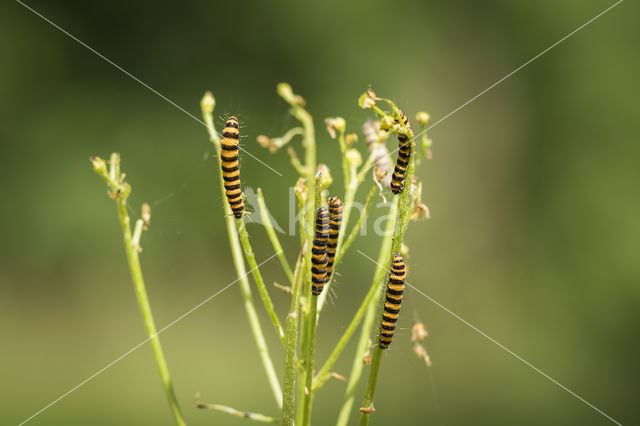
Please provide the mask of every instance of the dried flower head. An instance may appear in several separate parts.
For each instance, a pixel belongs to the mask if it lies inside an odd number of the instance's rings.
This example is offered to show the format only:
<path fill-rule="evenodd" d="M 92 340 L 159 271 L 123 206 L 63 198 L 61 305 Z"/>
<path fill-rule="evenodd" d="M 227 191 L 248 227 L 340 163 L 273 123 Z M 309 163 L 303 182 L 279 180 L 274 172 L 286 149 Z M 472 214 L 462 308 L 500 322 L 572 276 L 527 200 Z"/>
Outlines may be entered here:
<path fill-rule="evenodd" d="M 308 191 L 305 183 L 307 179 L 300 177 L 302 178 L 299 178 L 294 188 L 294 191 L 298 199 L 303 202 L 307 200 L 308 196 Z"/>
<path fill-rule="evenodd" d="M 424 340 L 428 335 L 428 333 L 423 323 L 421 322 L 417 322 L 412 326 L 411 337 L 411 342 L 415 343 L 416 342 Z"/>
<path fill-rule="evenodd" d="M 369 109 L 375 106 L 377 100 L 379 100 L 382 98 L 378 98 L 371 88 L 369 88 L 363 95 L 362 94 L 358 100 L 358 102 L 359 106 L 364 109 Z"/>
<path fill-rule="evenodd" d="M 280 137 L 270 138 L 265 135 L 259 135 L 257 138 L 257 142 L 263 147 L 268 149 L 270 153 L 274 153 L 280 148 L 285 145 L 284 139 Z"/>
<path fill-rule="evenodd" d="M 367 407 L 362 407 L 358 410 L 362 413 L 369 414 L 375 411 L 375 409 L 372 404 L 371 406 Z"/>
<path fill-rule="evenodd" d="M 429 356 L 425 348 L 421 345 L 416 343 L 413 348 L 414 355 L 415 354 L 420 358 L 424 359 L 425 363 L 427 367 L 431 367 L 432 364 Z"/>
<path fill-rule="evenodd" d="M 337 117 L 333 118 L 326 118 L 325 120 L 326 128 L 332 139 L 336 139 L 336 131 L 339 133 L 344 133 L 346 126 L 346 121 L 341 117 Z"/>
<path fill-rule="evenodd" d="M 322 190 L 327 189 L 332 183 L 333 182 L 330 170 L 327 165 L 323 164 L 318 164 L 317 169 L 316 179 L 319 178 L 321 179 Z"/>
<path fill-rule="evenodd" d="M 363 364 L 368 365 L 370 365 L 372 362 L 372 357 L 369 351 L 367 351 L 363 356 L 362 360 Z"/>
<path fill-rule="evenodd" d="M 422 220 L 430 218 L 430 212 L 428 207 L 420 200 L 416 200 L 411 212 L 410 220 Z"/>
<path fill-rule="evenodd" d="M 345 138 L 345 141 L 347 145 L 348 147 L 358 141 L 358 137 L 356 133 L 349 133 L 351 134 L 347 134 Z"/>
<path fill-rule="evenodd" d="M 151 208 L 149 204 L 148 203 L 144 203 L 142 204 L 141 213 L 141 217 L 144 223 L 145 227 L 145 229 L 150 225 L 151 213 Z"/>
<path fill-rule="evenodd" d="M 101 175 L 106 175 L 107 173 L 107 167 L 106 163 L 102 158 L 98 157 L 90 157 L 90 161 L 92 164 L 94 171 Z"/>

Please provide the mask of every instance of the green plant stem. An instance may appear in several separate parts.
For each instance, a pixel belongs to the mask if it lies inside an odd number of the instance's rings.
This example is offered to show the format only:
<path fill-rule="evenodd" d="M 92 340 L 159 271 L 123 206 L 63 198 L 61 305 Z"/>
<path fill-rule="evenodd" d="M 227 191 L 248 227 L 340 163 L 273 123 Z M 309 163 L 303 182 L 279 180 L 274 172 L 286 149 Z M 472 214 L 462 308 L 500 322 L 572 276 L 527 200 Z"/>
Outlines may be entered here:
<path fill-rule="evenodd" d="M 251 246 L 245 224 L 242 218 L 236 220 L 236 223 L 238 232 L 242 246 L 259 293 L 277 334 L 284 343 L 284 331 L 277 315 L 258 266 Z"/>
<path fill-rule="evenodd" d="M 283 426 L 293 426 L 295 413 L 295 384 L 297 368 L 296 363 L 296 354 L 298 334 L 299 316 L 299 299 L 304 273 L 304 264 L 303 254 L 301 253 L 296 264 L 294 276 L 292 282 L 292 295 L 290 309 L 286 319 L 285 350 L 285 375 L 283 395 L 282 422 Z"/>
<path fill-rule="evenodd" d="M 356 389 L 364 368 L 364 362 L 363 358 L 366 353 L 371 342 L 370 335 L 370 331 L 373 326 L 376 310 L 376 304 L 372 302 L 367 307 L 366 313 L 362 324 L 361 333 L 358 342 L 349 378 L 345 392 L 344 402 L 338 416 L 336 426 L 347 426 L 351 413 L 354 401 Z"/>
<path fill-rule="evenodd" d="M 178 426 L 185 425 L 173 388 L 167 364 L 162 349 L 153 317 L 144 281 L 139 258 L 140 246 L 140 240 L 144 227 L 144 219 L 139 219 L 136 223 L 133 236 L 131 230 L 131 222 L 127 209 L 127 199 L 131 192 L 131 188 L 124 180 L 124 174 L 121 174 L 119 153 L 112 153 L 110 159 L 110 166 L 107 171 L 107 163 L 99 157 L 92 157 L 90 160 L 96 173 L 105 180 L 110 189 L 109 195 L 116 200 L 117 211 L 122 230 L 126 254 L 131 276 L 143 321 L 150 340 L 156 362 L 170 407 L 175 421 Z"/>
<path fill-rule="evenodd" d="M 318 313 L 317 309 L 318 305 L 318 297 L 311 294 L 312 281 L 311 266 L 311 262 L 305 265 L 307 274 L 308 286 L 307 294 L 309 304 L 308 313 L 306 317 L 306 329 L 303 341 L 304 359 L 304 368 L 305 388 L 304 402 L 302 406 L 303 413 L 301 426 L 310 424 L 310 420 L 313 395 L 312 382 L 313 384 L 313 371 L 315 351 L 315 341 Z M 313 199 L 314 207 L 313 222 L 315 225 L 316 213 L 322 204 L 322 177 L 319 173 L 315 179 L 315 191 Z"/>
<path fill-rule="evenodd" d="M 259 422 L 268 423 L 277 423 L 279 420 L 276 418 L 257 413 L 241 411 L 230 407 L 218 404 L 197 403 L 197 408 L 201 409 L 210 410 L 214 410 L 224 412 L 231 415 Z"/>
<path fill-rule="evenodd" d="M 290 282 L 293 286 L 294 275 L 290 267 L 274 228 L 261 188 L 257 188 L 257 192 L 258 202 L 261 218 L 266 231 L 275 250 L 278 254 L 278 257 L 285 273 Z"/>
<path fill-rule="evenodd" d="M 177 425 L 182 426 L 186 424 L 183 419 L 175 394 L 166 362 L 157 332 L 145 286 L 139 259 L 139 246 L 133 243 L 130 225 L 130 219 L 127 212 L 127 206 L 125 197 L 119 197 L 117 201 L 119 218 L 123 233 L 126 253 L 131 275 L 140 309 L 148 335 L 150 339 L 153 351 L 161 378 L 170 407 Z"/>
<path fill-rule="evenodd" d="M 364 365 L 362 357 L 367 350 L 370 344 L 370 340 L 371 330 L 376 317 L 376 313 L 377 301 L 374 297 L 367 306 L 365 317 L 362 324 L 361 332 L 352 366 L 351 372 L 345 393 L 345 400 L 340 412 L 336 426 L 346 426 L 348 422 L 353 404 L 355 395 L 355 391 L 363 371 Z M 380 291 L 384 285 L 384 280 L 387 271 L 382 265 L 390 257 L 392 241 L 392 232 L 395 224 L 393 220 L 388 220 L 386 225 L 385 232 L 378 258 L 378 264 L 375 271 L 373 282 L 373 286 Z M 389 217 L 395 217 L 397 212 L 397 204 L 392 202 Z"/>
<path fill-rule="evenodd" d="M 317 297 L 313 296 L 311 298 L 308 326 L 308 332 L 309 340 L 307 347 L 307 352 L 305 358 L 305 366 L 306 370 L 305 375 L 305 387 L 306 391 L 304 401 L 304 410 L 302 426 L 306 426 L 310 424 L 313 395 L 313 369 L 314 359 L 317 318 L 317 311 L 318 301 Z"/>
<path fill-rule="evenodd" d="M 274 397 L 279 408 L 282 408 L 282 392 L 278 378 L 274 368 L 258 316 L 254 305 L 250 287 L 248 280 L 243 258 L 242 250 L 235 226 L 234 218 L 226 200 L 222 196 L 222 201 L 226 227 L 228 236 L 235 270 L 238 277 L 245 308 L 253 336 Z M 207 125 L 210 141 L 215 145 L 217 156 L 220 163 L 220 139 L 213 126 L 213 121 L 212 117 L 213 107 L 209 109 L 205 104 L 206 94 L 202 104 L 202 110 L 204 119 Z M 221 164 L 218 164 L 219 179 L 219 183 L 221 194 L 224 194 L 224 182 L 222 176 Z"/>
<path fill-rule="evenodd" d="M 397 196 L 398 212 L 393 232 L 391 252 L 389 257 L 384 265 L 391 265 L 393 253 L 400 253 L 401 246 L 408 223 L 409 215 L 411 208 L 411 200 L 410 187 L 415 167 L 415 156 L 411 155 L 405 178 L 405 187 L 402 193 Z M 374 346 L 371 367 L 362 407 L 369 407 L 372 405 L 376 387 L 382 352 L 378 344 Z M 360 425 L 365 426 L 368 424 L 370 413 L 366 412 L 361 412 Z M 411 135 L 410 143 L 414 145 L 413 135 Z M 381 296 L 379 303 L 384 300 Z M 377 327 L 379 333 L 380 323 Z"/>

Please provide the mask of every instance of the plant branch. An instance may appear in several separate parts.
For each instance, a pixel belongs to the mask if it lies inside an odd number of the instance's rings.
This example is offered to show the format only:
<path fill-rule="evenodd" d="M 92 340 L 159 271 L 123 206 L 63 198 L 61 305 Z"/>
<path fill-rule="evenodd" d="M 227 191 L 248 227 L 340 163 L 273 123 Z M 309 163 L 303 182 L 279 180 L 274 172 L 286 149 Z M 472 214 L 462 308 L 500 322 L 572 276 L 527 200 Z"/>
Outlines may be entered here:
<path fill-rule="evenodd" d="M 292 281 L 292 296 L 290 309 L 286 319 L 285 356 L 285 376 L 283 397 L 282 420 L 282 424 L 286 426 L 293 426 L 294 422 L 295 408 L 295 384 L 297 368 L 296 365 L 296 354 L 298 333 L 300 292 L 304 275 L 304 264 L 303 253 L 301 253 L 296 263 L 294 277 Z M 306 250 L 305 246 L 302 251 Z"/>
<path fill-rule="evenodd" d="M 403 191 L 397 196 L 398 212 L 393 232 L 391 253 L 387 261 L 382 265 L 390 265 L 391 263 L 393 254 L 401 252 L 401 246 L 408 223 L 412 200 L 411 195 L 411 184 L 415 166 L 415 157 L 413 154 L 410 158 L 406 173 L 405 179 L 406 185 Z M 372 407 L 380 364 L 382 350 L 379 345 L 375 345 L 373 352 L 372 362 L 368 381 L 362 406 L 364 408 Z M 370 412 L 364 411 L 361 413 L 360 426 L 367 426 L 370 415 Z M 413 134 L 410 134 L 410 141 L 413 150 L 415 146 L 413 138 Z M 377 327 L 379 333 L 379 323 Z M 383 301 L 382 296 L 379 300 Z"/>
<path fill-rule="evenodd" d="M 137 220 L 135 238 L 131 235 L 130 218 L 127 211 L 127 199 L 132 189 L 124 180 L 124 175 L 120 171 L 120 155 L 114 152 L 110 159 L 110 169 L 107 173 L 105 161 L 94 156 L 91 160 L 95 171 L 107 182 L 111 189 L 110 196 L 116 200 L 118 214 L 122 231 L 126 254 L 131 276 L 143 321 L 151 342 L 152 349 L 165 391 L 175 422 L 179 426 L 185 425 L 173 387 L 168 368 L 162 349 L 153 317 L 145 285 L 140 263 L 139 254 L 140 247 L 139 243 L 144 223 L 142 219 Z"/>
<path fill-rule="evenodd" d="M 279 319 L 276 313 L 272 302 L 258 266 L 250 243 L 248 233 L 246 229 L 246 225 L 241 217 L 240 219 L 236 219 L 236 224 L 241 243 L 259 293 L 276 332 L 284 344 L 284 332 Z"/>
<path fill-rule="evenodd" d="M 273 365 L 259 319 L 253 301 L 250 286 L 248 280 L 241 247 L 233 216 L 228 204 L 223 196 L 222 202 L 225 220 L 234 266 L 238 277 L 245 308 L 253 336 L 274 397 L 279 408 L 282 408 L 282 393 L 279 381 Z M 210 140 L 215 145 L 217 156 L 220 162 L 220 139 L 215 130 L 212 117 L 215 102 L 211 93 L 207 92 L 201 103 L 204 120 L 207 124 Z M 220 164 L 217 168 L 219 172 L 219 183 L 221 194 L 224 194 L 224 184 Z"/>
<path fill-rule="evenodd" d="M 292 272 L 274 228 L 263 194 L 262 189 L 258 188 L 257 190 L 258 204 L 260 210 L 260 214 L 263 224 L 268 235 L 275 250 L 278 254 L 278 257 L 286 275 L 292 285 L 294 276 Z"/>

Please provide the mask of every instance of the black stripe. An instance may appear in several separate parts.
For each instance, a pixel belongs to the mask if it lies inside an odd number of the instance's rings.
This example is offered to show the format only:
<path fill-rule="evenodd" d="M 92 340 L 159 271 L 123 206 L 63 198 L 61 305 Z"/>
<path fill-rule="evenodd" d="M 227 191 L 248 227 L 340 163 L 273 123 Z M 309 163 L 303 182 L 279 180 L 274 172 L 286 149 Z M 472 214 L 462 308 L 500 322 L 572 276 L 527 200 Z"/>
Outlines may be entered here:
<path fill-rule="evenodd" d="M 239 128 L 239 126 L 236 120 L 229 119 L 226 123 L 225 127 L 229 127 L 237 129 Z"/>
<path fill-rule="evenodd" d="M 403 294 L 403 290 L 393 290 L 389 288 L 387 291 L 389 294 L 394 295 L 401 295 Z"/>
<path fill-rule="evenodd" d="M 223 176 L 223 180 L 226 182 L 232 182 L 238 180 L 239 180 L 239 174 L 234 175 L 236 176 Z"/>
<path fill-rule="evenodd" d="M 229 200 L 230 207 L 231 206 L 241 204 L 243 203 L 243 201 L 241 197 L 240 199 L 236 200 Z"/>
<path fill-rule="evenodd" d="M 327 259 L 326 258 L 322 258 L 318 259 L 314 257 L 312 257 L 311 260 L 313 264 L 318 265 L 324 265 L 327 263 Z"/>
<path fill-rule="evenodd" d="M 324 284 L 326 282 L 326 278 L 325 277 L 321 278 L 317 278 L 313 276 L 312 277 L 312 283 L 320 284 Z"/>
<path fill-rule="evenodd" d="M 396 309 L 390 308 L 385 305 L 384 310 L 389 313 L 395 314 L 399 313 L 400 309 Z"/>
<path fill-rule="evenodd" d="M 393 298 L 394 295 L 388 294 L 387 293 L 386 300 L 388 302 L 394 304 L 401 304 L 402 300 L 402 296 L 400 294 L 400 298 L 398 299 Z"/>
<path fill-rule="evenodd" d="M 240 189 L 241 185 L 238 183 L 239 184 L 231 185 L 224 185 L 225 189 L 231 191 L 229 190 L 233 190 Z"/>
<path fill-rule="evenodd" d="M 239 156 L 237 155 L 231 157 L 227 157 L 223 155 L 221 155 L 221 160 L 224 162 L 233 162 L 238 160 L 239 158 Z"/>
<path fill-rule="evenodd" d="M 222 171 L 227 172 L 232 172 L 240 170 L 238 165 L 231 167 L 226 167 L 223 165 L 222 167 L 221 165 Z"/>
<path fill-rule="evenodd" d="M 239 148 L 238 144 L 233 145 L 229 145 L 223 144 L 221 146 L 222 151 L 235 151 L 239 149 Z"/>
<path fill-rule="evenodd" d="M 388 330 L 392 331 L 395 330 L 396 326 L 395 324 L 391 326 L 386 326 L 388 325 L 381 324 L 381 329 Z"/>
<path fill-rule="evenodd" d="M 232 211 L 235 212 L 241 212 L 243 210 L 243 206 L 238 206 L 240 207 L 236 207 L 232 208 Z"/>
<path fill-rule="evenodd" d="M 383 314 L 383 320 L 387 322 L 393 322 L 393 323 L 397 322 L 398 318 L 392 318 L 387 316 Z"/>
<path fill-rule="evenodd" d="M 408 161 L 405 160 L 399 157 L 397 160 L 396 165 L 396 167 L 401 167 L 405 169 L 406 169 L 407 165 L 408 165 Z"/>
<path fill-rule="evenodd" d="M 238 133 L 224 132 L 223 133 L 223 137 L 225 138 L 234 139 L 238 139 L 239 135 Z"/>
<path fill-rule="evenodd" d="M 391 339 L 393 337 L 393 333 L 388 333 L 380 332 L 380 336 Z"/>

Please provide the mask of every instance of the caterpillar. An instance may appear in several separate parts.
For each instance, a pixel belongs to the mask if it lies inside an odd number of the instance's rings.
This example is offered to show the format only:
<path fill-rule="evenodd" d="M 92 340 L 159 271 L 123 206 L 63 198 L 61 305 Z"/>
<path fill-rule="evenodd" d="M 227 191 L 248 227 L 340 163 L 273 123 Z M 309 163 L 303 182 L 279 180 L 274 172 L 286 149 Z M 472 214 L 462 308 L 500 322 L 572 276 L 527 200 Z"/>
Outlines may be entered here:
<path fill-rule="evenodd" d="M 410 138 L 403 134 L 398 134 L 399 148 L 399 152 L 395 168 L 392 175 L 391 188 L 392 193 L 397 194 L 401 193 L 404 187 L 404 180 L 406 171 L 412 151 Z M 402 111 L 398 109 L 401 119 L 401 120 L 406 128 L 412 129 L 407 116 Z M 400 123 L 397 119 L 395 123 Z"/>
<path fill-rule="evenodd" d="M 379 347 L 382 349 L 387 349 L 391 343 L 396 325 L 399 315 L 405 282 L 406 273 L 404 259 L 400 254 L 394 254 L 387 288 L 386 297 L 381 323 L 379 337 Z"/>
<path fill-rule="evenodd" d="M 239 146 L 238 142 L 239 132 L 239 123 L 237 118 L 232 115 L 226 122 L 221 143 L 221 164 L 226 195 L 230 207 L 233 212 L 234 216 L 238 219 L 242 218 L 244 207 L 243 196 L 240 183 L 239 160 L 238 154 Z"/>
<path fill-rule="evenodd" d="M 330 198 L 328 202 L 329 206 L 329 214 L 330 218 L 329 223 L 329 236 L 327 246 L 327 256 L 328 260 L 327 267 L 327 279 L 329 279 L 333 271 L 334 261 L 342 219 L 343 203 L 339 198 L 334 196 Z"/>
<path fill-rule="evenodd" d="M 329 213 L 325 207 L 321 207 L 317 210 L 316 219 L 316 225 L 315 236 L 313 242 L 311 262 L 312 260 L 312 294 L 316 296 L 321 293 L 327 278 L 327 265 L 328 261 L 327 254 L 327 246 L 329 235 Z"/>

